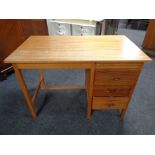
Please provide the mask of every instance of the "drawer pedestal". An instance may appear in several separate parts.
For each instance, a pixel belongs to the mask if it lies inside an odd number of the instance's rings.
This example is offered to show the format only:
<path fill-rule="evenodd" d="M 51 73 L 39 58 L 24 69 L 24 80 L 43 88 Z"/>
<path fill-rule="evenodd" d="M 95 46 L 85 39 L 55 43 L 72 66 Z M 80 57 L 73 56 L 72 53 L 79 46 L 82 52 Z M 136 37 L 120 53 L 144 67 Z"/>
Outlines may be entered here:
<path fill-rule="evenodd" d="M 135 86 L 142 67 L 144 63 L 123 62 L 120 62 L 116 63 L 96 63 L 95 67 L 94 80 L 93 92 L 92 105 L 92 109 L 95 110 L 104 110 L 117 109 L 121 110 L 121 118 L 123 118 L 128 107 L 128 106 L 130 100 Z"/>

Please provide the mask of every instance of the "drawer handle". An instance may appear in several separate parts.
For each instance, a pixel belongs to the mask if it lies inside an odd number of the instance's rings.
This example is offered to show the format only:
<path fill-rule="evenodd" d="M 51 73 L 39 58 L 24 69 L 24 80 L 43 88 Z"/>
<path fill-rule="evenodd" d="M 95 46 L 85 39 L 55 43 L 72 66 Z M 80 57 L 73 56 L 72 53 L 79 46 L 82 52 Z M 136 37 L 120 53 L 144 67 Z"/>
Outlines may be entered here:
<path fill-rule="evenodd" d="M 110 93 L 117 92 L 117 90 L 115 89 L 108 89 L 104 92 Z"/>
<path fill-rule="evenodd" d="M 110 103 L 105 104 L 109 107 L 111 107 L 115 105 L 116 104 Z"/>
<path fill-rule="evenodd" d="M 107 94 L 108 93 L 112 92 L 110 90 L 106 90 Z"/>
<path fill-rule="evenodd" d="M 113 78 L 114 81 L 119 81 L 120 79 L 118 76 L 117 78 Z"/>
<path fill-rule="evenodd" d="M 103 70 L 98 70 L 95 72 L 103 73 L 105 71 Z"/>

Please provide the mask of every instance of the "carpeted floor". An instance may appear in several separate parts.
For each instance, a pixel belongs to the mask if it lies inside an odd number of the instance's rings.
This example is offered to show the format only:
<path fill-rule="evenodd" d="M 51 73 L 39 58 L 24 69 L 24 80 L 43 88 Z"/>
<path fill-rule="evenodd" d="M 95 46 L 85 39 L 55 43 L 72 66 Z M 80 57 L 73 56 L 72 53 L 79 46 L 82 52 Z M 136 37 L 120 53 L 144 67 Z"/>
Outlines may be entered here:
<path fill-rule="evenodd" d="M 114 110 L 108 111 L 94 111 L 93 116 L 90 120 L 86 118 L 86 95 L 85 91 L 69 91 L 55 91 L 41 92 L 37 101 L 36 102 L 37 107 L 41 111 L 38 118 L 35 120 L 32 119 L 29 111 L 25 103 L 25 100 L 22 93 L 18 83 L 14 74 L 8 77 L 8 79 L 0 83 L 0 134 L 70 134 L 120 134 L 118 135 L 127 134 L 155 134 L 155 60 L 153 62 L 145 64 L 144 69 L 141 75 L 135 90 L 126 115 L 125 119 L 121 121 L 118 115 L 120 111 Z M 48 84 L 53 85 L 82 85 L 84 82 L 84 70 L 50 70 L 47 72 L 46 70 L 46 79 Z M 39 75 L 37 70 L 29 71 L 27 70 L 23 72 L 26 79 L 26 81 L 31 92 L 32 93 L 36 85 L 39 78 L 38 75 Z"/>
<path fill-rule="evenodd" d="M 131 40 L 139 47 L 141 48 L 141 46 L 142 46 L 145 35 L 146 32 L 142 30 L 127 29 L 125 28 L 119 28 L 117 32 L 117 34 L 121 35 L 125 35 Z"/>

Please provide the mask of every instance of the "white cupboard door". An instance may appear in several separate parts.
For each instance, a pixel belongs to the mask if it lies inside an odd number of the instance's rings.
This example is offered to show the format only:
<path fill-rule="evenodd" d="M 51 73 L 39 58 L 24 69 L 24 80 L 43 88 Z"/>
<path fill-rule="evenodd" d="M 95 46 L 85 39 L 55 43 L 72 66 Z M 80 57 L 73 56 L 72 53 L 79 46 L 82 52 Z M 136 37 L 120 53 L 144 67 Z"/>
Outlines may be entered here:
<path fill-rule="evenodd" d="M 54 22 L 50 22 L 49 21 L 48 26 L 49 35 L 60 35 L 58 36 L 67 35 L 71 35 L 71 30 L 70 26 L 71 28 L 70 24 L 58 23 Z"/>
<path fill-rule="evenodd" d="M 85 26 L 76 25 L 72 25 L 72 35 L 82 36 L 89 35 L 95 35 L 95 29 L 96 31 L 95 27 Z"/>

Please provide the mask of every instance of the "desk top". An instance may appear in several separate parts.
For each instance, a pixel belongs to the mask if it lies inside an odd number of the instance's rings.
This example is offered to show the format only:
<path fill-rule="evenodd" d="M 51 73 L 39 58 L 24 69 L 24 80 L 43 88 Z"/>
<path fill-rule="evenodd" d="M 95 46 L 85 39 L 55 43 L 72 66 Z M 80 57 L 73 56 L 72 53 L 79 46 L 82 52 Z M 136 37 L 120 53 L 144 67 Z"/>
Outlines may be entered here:
<path fill-rule="evenodd" d="M 118 61 L 140 61 L 142 62 L 147 61 L 151 61 L 151 59 L 140 49 L 131 41 L 126 37 L 121 35 L 109 35 L 105 36 L 31 36 L 3 61 L 6 63 L 57 63 L 82 62 L 102 62 L 111 61 L 109 62 Z"/>

